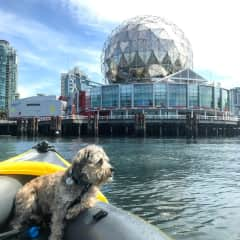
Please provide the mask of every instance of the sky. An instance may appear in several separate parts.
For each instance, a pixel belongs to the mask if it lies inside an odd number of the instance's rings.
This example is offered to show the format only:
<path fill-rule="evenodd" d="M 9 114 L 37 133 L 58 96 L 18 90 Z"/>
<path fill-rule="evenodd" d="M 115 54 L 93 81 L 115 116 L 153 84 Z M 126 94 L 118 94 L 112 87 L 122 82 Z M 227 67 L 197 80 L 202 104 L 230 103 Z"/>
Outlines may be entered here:
<path fill-rule="evenodd" d="M 101 54 L 104 43 L 111 32 L 115 28 L 124 20 L 140 15 L 153 15 L 162 17 L 174 23 L 183 30 L 192 45 L 194 70 L 201 74 L 210 81 L 220 82 L 223 87 L 228 88 L 240 86 L 239 75 L 240 31 L 239 24 L 240 20 L 239 3 L 235 0 L 149 0 L 145 1 L 133 0 L 123 0 L 119 1 L 107 0 L 0 0 L 0 39 L 6 39 L 17 51 L 19 64 L 18 71 L 18 91 L 21 97 L 33 96 L 38 93 L 60 95 L 60 74 L 69 70 L 78 65 L 92 80 L 102 82 L 104 77 L 101 71 Z"/>

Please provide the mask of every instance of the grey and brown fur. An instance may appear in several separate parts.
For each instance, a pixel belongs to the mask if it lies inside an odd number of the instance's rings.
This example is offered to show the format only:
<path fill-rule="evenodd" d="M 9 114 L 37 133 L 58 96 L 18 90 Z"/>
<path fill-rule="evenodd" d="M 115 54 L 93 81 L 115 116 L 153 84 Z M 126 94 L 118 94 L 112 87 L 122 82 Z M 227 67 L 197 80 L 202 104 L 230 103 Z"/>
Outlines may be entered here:
<path fill-rule="evenodd" d="M 112 176 L 112 172 L 113 170 L 109 162 L 109 158 L 101 147 L 94 145 L 89 145 L 79 151 L 73 159 L 72 165 L 65 171 L 60 172 L 35 178 L 20 189 L 16 196 L 15 205 L 15 213 L 11 225 L 14 229 L 19 229 L 28 225 L 32 222 L 39 223 L 44 222 L 47 217 L 51 219 L 50 227 L 51 233 L 49 239 L 52 240 L 62 240 L 65 221 L 74 218 L 84 209 L 93 207 L 97 201 L 96 196 L 100 185 L 108 181 Z M 86 193 L 82 194 L 84 190 L 83 182 L 91 184 L 91 186 Z M 76 179 L 80 180 L 80 184 L 72 181 L 72 179 Z M 72 206 L 72 204 L 80 197 L 82 199 Z"/>

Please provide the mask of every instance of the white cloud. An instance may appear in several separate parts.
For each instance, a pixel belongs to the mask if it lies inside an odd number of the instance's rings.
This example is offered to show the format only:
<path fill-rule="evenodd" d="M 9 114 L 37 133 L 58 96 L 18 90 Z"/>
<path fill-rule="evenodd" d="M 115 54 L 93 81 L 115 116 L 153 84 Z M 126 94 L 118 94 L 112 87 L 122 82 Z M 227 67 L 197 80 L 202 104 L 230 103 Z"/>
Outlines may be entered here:
<path fill-rule="evenodd" d="M 55 46 L 59 51 L 61 51 L 63 53 L 75 55 L 77 56 L 77 55 L 81 56 L 83 54 L 91 58 L 95 61 L 96 57 L 98 59 L 100 59 L 101 54 L 101 50 L 89 48 L 83 48 L 79 43 L 75 45 L 74 46 L 70 44 L 68 45 L 64 45 L 60 43 Z"/>
<path fill-rule="evenodd" d="M 30 21 L 12 13 L 5 12 L 0 9 L 0 14 L 1 18 L 0 25 L 0 34 L 2 33 L 12 39 L 21 39 L 21 47 L 14 46 L 17 50 L 19 57 L 19 85 L 18 90 L 22 97 L 32 96 L 34 94 L 48 90 L 50 95 L 50 91 L 56 94 L 60 91 L 60 73 L 64 72 L 75 66 L 76 61 L 80 64 L 80 68 L 84 68 L 85 73 L 100 73 L 100 56 L 101 50 L 90 48 L 84 48 L 81 44 L 81 42 L 76 42 L 73 46 L 72 42 L 72 38 L 60 32 L 58 32 L 51 28 L 45 25 L 33 20 Z M 46 75 L 44 69 L 49 71 L 55 72 L 55 79 L 41 79 L 42 76 L 35 75 L 32 69 L 33 65 L 42 68 L 43 75 Z M 58 90 L 56 87 L 56 82 L 59 83 Z M 27 76 L 29 81 L 26 87 Z M 86 58 L 86 61 L 81 60 Z"/>
<path fill-rule="evenodd" d="M 41 79 L 41 84 L 38 83 L 40 82 L 29 82 L 26 87 L 26 85 L 20 85 L 18 88 L 18 92 L 20 93 L 20 97 L 23 98 L 36 95 L 36 94 L 40 93 L 48 95 L 55 95 L 59 94 L 59 92 L 56 88 L 56 85 L 54 81 L 53 83 L 53 79 L 49 79 L 45 78 L 47 79 Z"/>
<path fill-rule="evenodd" d="M 24 59 L 23 60 L 23 64 L 26 63 L 47 69 L 48 69 L 52 71 L 58 71 L 54 65 L 50 63 L 49 59 L 45 57 L 45 58 L 35 54 L 29 51 L 25 51 L 20 54 L 20 58 Z M 21 61 L 20 60 L 20 65 L 22 65 Z"/>
<path fill-rule="evenodd" d="M 64 37 L 62 34 L 57 32 L 38 22 L 31 20 L 32 21 L 26 20 L 21 18 L 16 15 L 10 13 L 4 12 L 0 10 L 1 21 L 0 22 L 0 31 L 13 37 L 19 37 L 27 41 L 32 44 L 32 45 L 38 49 L 44 50 L 48 50 L 55 46 L 59 41 L 61 42 Z"/>
<path fill-rule="evenodd" d="M 74 66 L 78 66 L 84 70 L 85 68 L 85 72 L 87 69 L 87 72 L 94 73 L 101 75 L 101 72 L 100 63 L 96 62 L 98 63 L 92 63 L 80 61 L 76 61 L 78 62 L 75 62 Z"/>
<path fill-rule="evenodd" d="M 239 85 L 238 80 L 238 65 L 240 50 L 240 39 L 239 26 L 240 18 L 238 1 L 230 0 L 203 0 L 199 1 L 187 0 L 150 0 L 146 1 L 128 0 L 115 1 L 109 0 L 87 0 L 62 0 L 72 13 L 74 17 L 80 20 L 85 19 L 87 22 L 96 24 L 103 27 L 107 22 L 111 22 L 116 25 L 123 20 L 139 15 L 143 15 L 147 14 L 152 15 L 162 16 L 178 25 L 185 33 L 192 45 L 194 56 L 194 65 L 195 69 L 209 69 L 214 73 L 211 75 L 217 75 L 226 76 L 226 80 L 223 81 L 223 86 L 227 87 L 231 87 Z"/>
<path fill-rule="evenodd" d="M 52 58 L 50 53 L 59 55 L 64 54 L 63 58 L 69 58 L 69 60 L 76 58 L 80 58 L 85 54 L 89 59 L 89 61 L 96 61 L 95 58 L 99 58 L 100 62 L 100 50 L 96 49 L 89 48 L 85 48 L 79 43 L 72 44 L 71 37 L 68 38 L 67 36 L 48 27 L 38 22 L 31 20 L 32 21 L 26 20 L 21 18 L 16 15 L 4 12 L 0 8 L 0 14 L 1 18 L 0 25 L 0 32 L 4 33 L 17 38 L 19 37 L 32 44 L 35 48 L 30 51 L 29 48 L 17 53 L 22 56 L 23 62 L 31 62 L 34 64 L 38 64 L 42 67 L 46 67 L 48 69 L 56 67 L 53 60 L 54 56 Z M 41 56 L 33 51 L 39 50 L 45 57 Z"/>

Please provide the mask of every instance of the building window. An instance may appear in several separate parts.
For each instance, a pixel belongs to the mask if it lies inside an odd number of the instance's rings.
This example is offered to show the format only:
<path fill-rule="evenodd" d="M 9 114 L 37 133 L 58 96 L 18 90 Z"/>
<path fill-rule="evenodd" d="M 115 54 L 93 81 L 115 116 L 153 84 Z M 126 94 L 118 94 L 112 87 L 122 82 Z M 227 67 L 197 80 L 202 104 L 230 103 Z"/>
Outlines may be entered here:
<path fill-rule="evenodd" d="M 154 84 L 155 103 L 155 106 L 158 107 L 166 108 L 167 106 L 167 85 L 164 83 L 160 83 L 158 84 Z"/>
<path fill-rule="evenodd" d="M 194 108 L 199 106 L 198 99 L 198 85 L 196 84 L 189 84 L 188 87 L 188 92 L 189 102 L 189 106 L 190 108 Z"/>
<path fill-rule="evenodd" d="M 213 87 L 209 86 L 200 86 L 200 107 L 205 108 L 214 108 L 213 99 Z"/>
<path fill-rule="evenodd" d="M 99 108 L 101 105 L 101 89 L 100 87 L 96 87 L 91 89 L 90 90 L 90 94 L 91 98 L 90 96 L 91 102 L 91 108 Z"/>
<path fill-rule="evenodd" d="M 132 103 L 132 93 L 133 85 L 129 85 L 131 84 L 127 85 L 120 85 L 120 103 L 121 107 L 131 107 Z"/>
<path fill-rule="evenodd" d="M 26 104 L 26 106 L 29 106 L 27 107 L 32 106 L 40 106 L 40 104 L 34 103 L 30 104 Z"/>
<path fill-rule="evenodd" d="M 119 105 L 119 86 L 117 85 L 111 85 L 107 86 L 103 86 L 102 89 L 102 106 L 103 108 L 107 108 L 118 107 Z"/>
<path fill-rule="evenodd" d="M 216 87 L 214 90 L 214 105 L 215 109 L 220 110 L 221 108 L 221 93 L 220 88 Z"/>
<path fill-rule="evenodd" d="M 169 107 L 185 108 L 186 106 L 186 85 L 184 84 L 170 84 L 168 85 L 169 93 Z"/>
<path fill-rule="evenodd" d="M 222 90 L 222 110 L 224 111 L 228 111 L 229 109 L 229 95 L 227 90 L 223 89 Z"/>
<path fill-rule="evenodd" d="M 149 107 L 153 106 L 153 84 L 134 84 L 134 106 L 137 107 Z"/>

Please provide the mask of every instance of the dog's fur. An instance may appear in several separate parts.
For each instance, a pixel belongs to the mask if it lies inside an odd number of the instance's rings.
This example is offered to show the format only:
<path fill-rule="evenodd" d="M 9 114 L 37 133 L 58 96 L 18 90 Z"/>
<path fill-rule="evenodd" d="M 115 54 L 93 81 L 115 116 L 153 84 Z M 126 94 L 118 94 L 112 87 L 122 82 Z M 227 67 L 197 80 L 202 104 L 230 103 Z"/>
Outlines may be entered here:
<path fill-rule="evenodd" d="M 61 240 L 63 236 L 63 232 L 65 221 L 74 218 L 83 210 L 87 208 L 93 207 L 96 201 L 96 196 L 100 185 L 112 178 L 113 169 L 109 162 L 109 158 L 101 147 L 94 145 L 90 145 L 80 150 L 74 158 L 71 166 L 65 171 L 39 177 L 34 179 L 22 187 L 16 195 L 14 217 L 10 225 L 15 229 L 20 229 L 25 227 L 34 222 L 38 224 L 45 222 L 46 224 L 46 219 L 51 219 L 50 230 L 51 228 L 50 240 Z M 86 191 L 85 184 L 90 184 L 90 187 Z"/>

